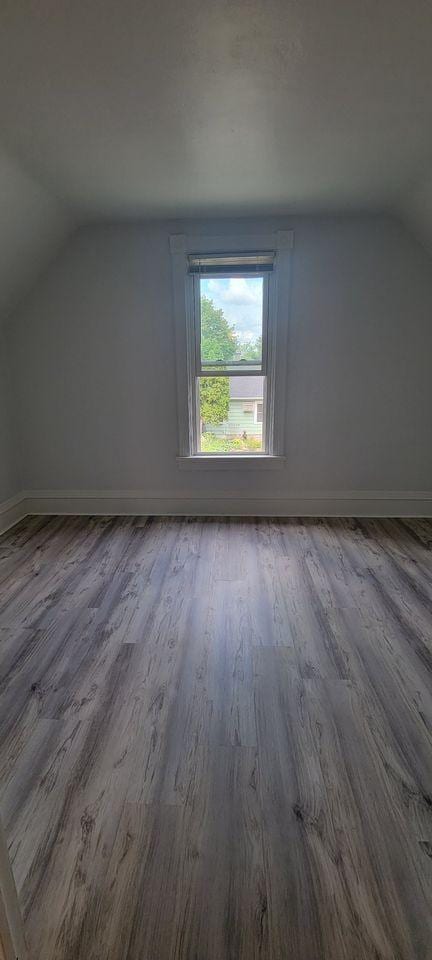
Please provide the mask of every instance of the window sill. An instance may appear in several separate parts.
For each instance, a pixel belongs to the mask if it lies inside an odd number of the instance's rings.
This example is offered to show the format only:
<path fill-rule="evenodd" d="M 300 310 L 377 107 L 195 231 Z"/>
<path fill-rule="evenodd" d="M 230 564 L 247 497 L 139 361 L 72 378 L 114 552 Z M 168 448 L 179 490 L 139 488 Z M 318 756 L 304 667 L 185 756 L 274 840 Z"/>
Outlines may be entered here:
<path fill-rule="evenodd" d="M 193 469 L 202 470 L 242 470 L 249 469 L 258 470 L 279 469 L 285 465 L 285 457 L 268 455 L 250 455 L 246 454 L 234 455 L 227 454 L 222 456 L 216 455 L 197 455 L 181 457 L 177 457 L 177 462 L 180 469 L 185 470 Z"/>

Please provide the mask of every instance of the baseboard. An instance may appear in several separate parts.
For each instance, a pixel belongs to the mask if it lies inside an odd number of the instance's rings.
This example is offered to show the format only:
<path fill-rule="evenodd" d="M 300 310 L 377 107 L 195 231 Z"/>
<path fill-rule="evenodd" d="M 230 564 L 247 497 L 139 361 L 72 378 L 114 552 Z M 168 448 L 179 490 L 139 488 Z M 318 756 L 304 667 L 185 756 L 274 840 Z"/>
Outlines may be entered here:
<path fill-rule="evenodd" d="M 22 492 L 7 500 L 0 504 L 0 534 L 5 532 L 21 520 L 29 512 L 26 508 L 26 501 L 25 494 Z"/>
<path fill-rule="evenodd" d="M 27 515 L 86 515 L 227 516 L 332 517 L 432 517 L 432 491 L 367 491 L 292 493 L 285 497 L 240 497 L 234 493 L 217 493 L 203 497 L 160 496 L 141 491 L 102 491 L 40 490 L 22 492 L 0 504 L 0 534 L 4 533 Z"/>
<path fill-rule="evenodd" d="M 40 490 L 24 492 L 22 506 L 25 514 L 117 515 L 252 516 L 318 516 L 351 517 L 371 516 L 380 517 L 432 517 L 432 491 L 382 491 L 292 492 L 286 497 L 246 497 L 233 493 L 219 493 L 203 496 L 184 496 L 168 495 L 164 496 L 142 491 L 114 491 Z"/>

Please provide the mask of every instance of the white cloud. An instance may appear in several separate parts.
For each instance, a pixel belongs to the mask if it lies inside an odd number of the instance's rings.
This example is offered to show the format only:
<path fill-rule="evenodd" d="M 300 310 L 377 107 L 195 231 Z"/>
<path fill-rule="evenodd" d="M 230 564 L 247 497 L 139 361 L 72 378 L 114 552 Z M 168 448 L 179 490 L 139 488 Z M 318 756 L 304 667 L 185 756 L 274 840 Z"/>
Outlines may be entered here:
<path fill-rule="evenodd" d="M 245 305 L 258 304 L 261 299 L 261 290 L 259 285 L 250 283 L 244 278 L 239 278 L 233 277 L 229 279 L 228 288 L 221 293 L 221 298 L 224 302 L 239 305 Z"/>
<path fill-rule="evenodd" d="M 203 292 L 212 299 L 216 307 L 222 309 L 227 319 L 235 328 L 237 334 L 242 342 L 254 341 L 261 334 L 262 324 L 262 280 L 253 278 L 232 277 L 230 278 L 210 278 L 201 281 Z"/>

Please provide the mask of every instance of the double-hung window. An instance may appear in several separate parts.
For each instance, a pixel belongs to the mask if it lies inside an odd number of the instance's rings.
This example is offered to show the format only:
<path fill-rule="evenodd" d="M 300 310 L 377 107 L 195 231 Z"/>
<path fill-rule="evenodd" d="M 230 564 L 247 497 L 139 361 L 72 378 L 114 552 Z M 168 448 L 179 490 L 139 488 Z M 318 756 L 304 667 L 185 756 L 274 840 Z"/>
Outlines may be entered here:
<path fill-rule="evenodd" d="M 284 244 L 278 234 L 264 239 L 271 242 L 252 250 L 250 238 L 246 249 L 241 249 L 241 239 L 228 241 L 225 250 L 220 239 L 196 240 L 177 236 L 170 238 L 173 258 L 180 441 L 180 460 L 210 465 L 262 465 L 282 458 L 283 371 L 286 367 L 286 335 L 288 304 L 280 299 L 285 290 L 287 299 L 287 258 L 280 255 L 281 251 L 290 252 L 292 234 L 283 234 Z M 281 282 L 281 265 L 285 272 Z"/>
<path fill-rule="evenodd" d="M 227 255 L 189 255 L 188 270 L 192 285 L 194 350 L 192 375 L 195 386 L 195 401 L 193 407 L 193 448 L 197 454 L 218 455 L 228 454 L 237 456 L 266 453 L 268 417 L 264 416 L 261 424 L 256 423 L 253 413 L 257 402 L 266 410 L 268 371 L 268 332 L 269 276 L 274 264 L 274 252 Z"/>

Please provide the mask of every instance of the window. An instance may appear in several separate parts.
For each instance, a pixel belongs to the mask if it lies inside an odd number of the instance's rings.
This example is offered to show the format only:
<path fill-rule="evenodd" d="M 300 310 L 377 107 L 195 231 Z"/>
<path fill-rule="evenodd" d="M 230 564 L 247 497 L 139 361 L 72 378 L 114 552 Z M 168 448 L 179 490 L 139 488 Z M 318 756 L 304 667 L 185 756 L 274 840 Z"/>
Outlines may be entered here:
<path fill-rule="evenodd" d="M 285 354 L 278 359 L 279 349 L 283 349 L 286 332 L 278 333 L 278 322 L 280 287 L 278 273 L 280 269 L 281 250 L 288 252 L 291 246 L 292 234 L 277 234 L 265 239 L 271 241 L 251 249 L 251 237 L 243 245 L 239 238 L 235 250 L 233 238 L 228 239 L 225 251 L 219 239 L 171 237 L 173 261 L 180 439 L 180 459 L 207 465 L 225 463 L 257 465 L 280 458 L 282 453 L 282 385 L 278 371 Z"/>
<path fill-rule="evenodd" d="M 194 448 L 198 454 L 238 455 L 255 453 L 262 454 L 266 451 L 265 420 L 264 415 L 259 426 L 253 416 L 255 403 L 259 400 L 263 406 L 268 370 L 267 360 L 268 274 L 273 268 L 274 252 L 261 254 L 229 256 L 188 256 L 188 271 L 192 285 L 194 349 L 194 368 L 192 374 L 196 392 L 196 416 Z"/>

